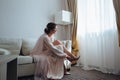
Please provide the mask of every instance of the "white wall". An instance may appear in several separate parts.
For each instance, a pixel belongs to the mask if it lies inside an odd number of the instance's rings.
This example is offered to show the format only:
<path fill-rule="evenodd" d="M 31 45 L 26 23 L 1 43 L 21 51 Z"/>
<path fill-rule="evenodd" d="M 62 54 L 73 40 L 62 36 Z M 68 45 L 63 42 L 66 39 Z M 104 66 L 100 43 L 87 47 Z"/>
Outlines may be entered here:
<path fill-rule="evenodd" d="M 65 7 L 65 3 L 64 1 L 66 0 L 0 0 L 0 37 L 13 37 L 17 38 L 16 37 L 22 38 L 26 37 L 25 38 L 33 37 L 31 38 L 38 38 L 43 32 L 46 25 L 49 21 L 54 21 L 54 19 L 53 15 L 57 12 L 63 9 L 65 9 L 66 5 Z M 58 31 L 58 32 L 62 33 L 59 31 Z M 61 36 L 60 38 L 62 38 Z"/>

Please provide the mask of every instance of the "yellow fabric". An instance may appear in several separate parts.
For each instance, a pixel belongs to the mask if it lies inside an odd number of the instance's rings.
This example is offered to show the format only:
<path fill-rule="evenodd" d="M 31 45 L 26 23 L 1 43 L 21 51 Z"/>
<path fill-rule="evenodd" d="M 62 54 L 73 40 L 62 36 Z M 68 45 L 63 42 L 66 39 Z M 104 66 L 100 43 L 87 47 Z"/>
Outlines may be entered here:
<path fill-rule="evenodd" d="M 72 38 L 72 54 L 76 56 L 78 55 L 78 45 L 76 37 L 77 35 L 77 23 L 78 19 L 77 10 L 77 0 L 67 0 L 68 5 L 68 9 L 72 12 L 72 19 L 73 19 L 71 27 L 72 29 L 71 28 L 72 32 L 72 36 L 71 34 Z M 73 61 L 72 64 L 75 64 L 76 62 L 77 61 Z"/>
<path fill-rule="evenodd" d="M 120 0 L 113 0 L 113 2 L 116 14 L 116 19 L 118 32 L 119 42 L 119 47 L 120 45 Z"/>

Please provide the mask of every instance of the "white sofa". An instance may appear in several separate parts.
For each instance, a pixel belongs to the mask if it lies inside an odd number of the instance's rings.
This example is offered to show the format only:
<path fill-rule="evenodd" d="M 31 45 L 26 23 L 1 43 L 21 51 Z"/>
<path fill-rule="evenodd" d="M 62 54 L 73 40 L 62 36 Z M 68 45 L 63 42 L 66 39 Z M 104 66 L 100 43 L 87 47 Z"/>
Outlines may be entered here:
<path fill-rule="evenodd" d="M 31 38 L 33 39 L 29 38 L 25 39 L 24 37 L 24 39 L 8 38 L 0 38 L 0 55 L 8 55 L 12 54 L 13 55 L 18 55 L 17 62 L 18 66 L 17 64 L 17 76 L 20 77 L 25 76 L 29 76 L 34 74 L 35 67 L 35 63 L 32 57 L 30 56 L 29 55 L 30 50 L 33 48 L 37 40 L 38 39 Z M 71 41 L 69 40 L 64 40 L 66 41 L 62 41 L 66 47 L 67 47 L 70 52 L 71 50 Z M 69 64 L 69 68 L 70 66 L 72 64 Z"/>

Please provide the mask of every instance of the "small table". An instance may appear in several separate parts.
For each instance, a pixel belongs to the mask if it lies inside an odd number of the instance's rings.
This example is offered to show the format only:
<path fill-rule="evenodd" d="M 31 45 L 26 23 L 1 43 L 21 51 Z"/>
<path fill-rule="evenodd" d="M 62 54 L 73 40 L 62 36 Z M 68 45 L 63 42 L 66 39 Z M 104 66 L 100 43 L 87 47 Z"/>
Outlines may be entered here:
<path fill-rule="evenodd" d="M 17 56 L 19 55 L 0 55 L 0 80 L 17 80 Z"/>

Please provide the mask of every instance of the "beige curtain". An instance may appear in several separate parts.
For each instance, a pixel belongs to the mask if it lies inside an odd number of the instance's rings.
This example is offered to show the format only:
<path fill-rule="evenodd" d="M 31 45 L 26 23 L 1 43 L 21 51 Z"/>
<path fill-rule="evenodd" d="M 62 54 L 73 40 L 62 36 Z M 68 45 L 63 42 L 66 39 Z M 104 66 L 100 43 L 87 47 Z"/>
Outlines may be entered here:
<path fill-rule="evenodd" d="M 113 2 L 116 14 L 116 19 L 118 31 L 119 43 L 119 47 L 120 45 L 120 0 L 113 0 Z"/>
<path fill-rule="evenodd" d="M 68 8 L 68 10 L 72 12 L 72 16 L 73 20 L 71 27 L 72 32 L 71 37 L 72 35 L 72 54 L 76 56 L 78 55 L 78 45 L 76 37 L 77 35 L 77 23 L 78 19 L 77 10 L 77 0 L 67 0 Z M 73 63 L 73 64 L 77 62 L 75 61 L 71 63 Z"/>

